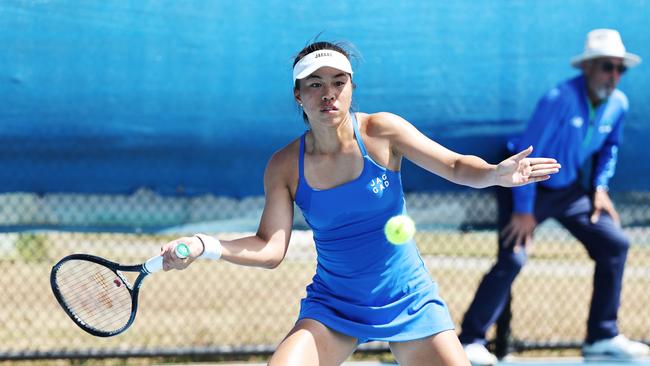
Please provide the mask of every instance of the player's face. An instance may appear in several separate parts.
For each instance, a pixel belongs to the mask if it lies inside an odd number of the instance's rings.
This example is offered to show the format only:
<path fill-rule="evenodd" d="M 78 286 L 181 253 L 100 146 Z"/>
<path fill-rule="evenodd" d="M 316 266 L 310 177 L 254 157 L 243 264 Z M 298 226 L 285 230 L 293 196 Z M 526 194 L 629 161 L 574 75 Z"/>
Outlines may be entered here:
<path fill-rule="evenodd" d="M 347 113 L 350 107 L 352 98 L 352 84 L 350 75 L 340 70 L 329 67 L 322 67 L 304 79 L 299 80 L 300 85 L 300 89 L 295 91 L 295 96 L 298 102 L 302 104 L 303 109 L 307 115 L 310 123 L 317 123 L 336 124 L 343 120 Z"/>
<path fill-rule="evenodd" d="M 623 73 L 626 69 L 623 63 L 623 59 L 614 57 L 604 57 L 585 62 L 583 69 L 586 77 L 590 96 L 592 100 L 601 101 L 609 97 L 617 86 Z"/>

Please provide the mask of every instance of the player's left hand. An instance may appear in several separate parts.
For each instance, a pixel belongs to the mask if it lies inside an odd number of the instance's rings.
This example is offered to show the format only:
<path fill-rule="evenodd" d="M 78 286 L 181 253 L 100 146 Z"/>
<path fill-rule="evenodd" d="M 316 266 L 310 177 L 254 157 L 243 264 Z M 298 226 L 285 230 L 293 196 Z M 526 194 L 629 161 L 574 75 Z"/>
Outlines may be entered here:
<path fill-rule="evenodd" d="M 526 157 L 533 151 L 533 147 L 531 146 L 526 149 L 504 160 L 497 165 L 496 172 L 496 184 L 505 187 L 511 187 L 523 185 L 530 183 L 542 181 L 549 179 L 551 174 L 557 173 L 561 167 L 554 158 L 530 158 Z"/>

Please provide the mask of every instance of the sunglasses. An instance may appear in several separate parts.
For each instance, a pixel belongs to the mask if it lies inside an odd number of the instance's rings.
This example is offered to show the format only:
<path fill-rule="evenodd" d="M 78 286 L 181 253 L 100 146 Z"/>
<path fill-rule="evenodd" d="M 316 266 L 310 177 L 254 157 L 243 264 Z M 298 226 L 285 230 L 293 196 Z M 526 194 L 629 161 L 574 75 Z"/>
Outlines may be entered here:
<path fill-rule="evenodd" d="M 616 70 L 620 76 L 621 75 L 625 73 L 627 69 L 627 67 L 622 64 L 616 65 L 610 62 L 605 62 L 601 63 L 601 71 L 607 73 L 612 73 L 616 68 Z"/>

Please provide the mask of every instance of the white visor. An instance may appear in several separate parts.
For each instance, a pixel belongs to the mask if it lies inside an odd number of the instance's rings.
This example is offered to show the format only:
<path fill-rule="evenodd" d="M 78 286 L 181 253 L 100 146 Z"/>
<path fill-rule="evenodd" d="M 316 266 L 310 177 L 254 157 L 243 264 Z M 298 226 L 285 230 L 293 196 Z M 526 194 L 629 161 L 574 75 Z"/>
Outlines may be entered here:
<path fill-rule="evenodd" d="M 348 73 L 352 76 L 353 72 L 350 62 L 346 56 L 339 52 L 329 49 L 325 49 L 312 52 L 302 58 L 293 68 L 293 84 L 295 87 L 296 80 L 305 78 L 317 70 L 322 67 L 331 67 Z"/>

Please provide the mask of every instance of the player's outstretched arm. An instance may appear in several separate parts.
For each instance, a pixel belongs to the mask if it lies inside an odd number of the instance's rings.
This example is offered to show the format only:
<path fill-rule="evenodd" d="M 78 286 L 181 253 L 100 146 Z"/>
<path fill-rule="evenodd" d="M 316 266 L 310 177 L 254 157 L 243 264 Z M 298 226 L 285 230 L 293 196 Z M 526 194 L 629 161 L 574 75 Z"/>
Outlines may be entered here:
<path fill-rule="evenodd" d="M 201 234 L 190 237 L 179 238 L 166 244 L 162 248 L 162 254 L 164 258 L 164 269 L 184 269 L 196 259 L 207 255 L 212 259 L 222 259 L 235 264 L 268 268 L 275 268 L 281 263 L 287 251 L 293 223 L 294 206 L 289 187 L 289 179 L 292 175 L 287 169 L 291 163 L 290 159 L 284 158 L 289 155 L 281 151 L 275 154 L 268 163 L 264 176 L 265 204 L 259 226 L 256 234 L 232 240 L 219 240 L 213 237 Z M 185 259 L 179 259 L 172 255 L 173 249 L 180 241 L 190 246 L 190 256 Z"/>
<path fill-rule="evenodd" d="M 388 113 L 378 113 L 370 117 L 370 122 L 376 134 L 380 134 L 390 141 L 391 150 L 398 158 L 405 157 L 421 167 L 452 182 L 477 188 L 483 188 L 488 186 L 499 185 L 510 187 L 547 179 L 550 175 L 559 172 L 560 166 L 554 159 L 544 158 L 526 158 L 532 151 L 532 147 L 513 156 L 496 165 L 488 163 L 477 156 L 460 154 L 448 149 L 427 137 L 418 130 L 409 122 L 396 115 Z"/>

